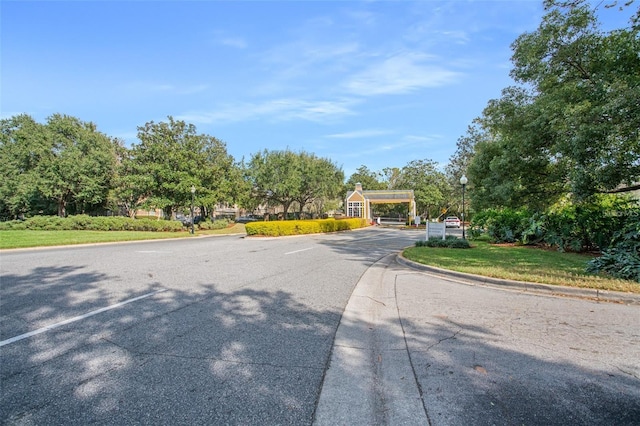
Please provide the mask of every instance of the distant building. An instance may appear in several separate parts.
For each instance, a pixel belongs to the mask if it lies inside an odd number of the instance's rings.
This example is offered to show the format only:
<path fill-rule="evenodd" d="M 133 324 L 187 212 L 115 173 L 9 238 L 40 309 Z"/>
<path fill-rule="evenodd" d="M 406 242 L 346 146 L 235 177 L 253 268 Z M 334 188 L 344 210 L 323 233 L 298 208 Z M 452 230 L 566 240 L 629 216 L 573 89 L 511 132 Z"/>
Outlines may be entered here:
<path fill-rule="evenodd" d="M 347 192 L 345 203 L 345 208 L 346 216 L 351 217 L 358 217 L 373 220 L 371 204 L 390 204 L 407 203 L 410 214 L 410 220 L 413 221 L 416 215 L 416 205 L 413 190 L 363 190 L 361 183 L 355 184 L 355 190 Z"/>

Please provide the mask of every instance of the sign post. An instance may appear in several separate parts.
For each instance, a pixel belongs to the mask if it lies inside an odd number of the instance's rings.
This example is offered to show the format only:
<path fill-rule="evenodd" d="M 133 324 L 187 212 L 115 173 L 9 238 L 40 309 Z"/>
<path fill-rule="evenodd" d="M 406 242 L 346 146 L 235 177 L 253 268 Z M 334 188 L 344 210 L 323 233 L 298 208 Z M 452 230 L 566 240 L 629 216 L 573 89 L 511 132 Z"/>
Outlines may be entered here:
<path fill-rule="evenodd" d="M 430 237 L 434 237 L 436 238 L 441 237 L 442 240 L 445 240 L 445 234 L 446 228 L 444 222 L 438 223 L 427 221 L 426 224 L 426 241 L 429 241 Z"/>

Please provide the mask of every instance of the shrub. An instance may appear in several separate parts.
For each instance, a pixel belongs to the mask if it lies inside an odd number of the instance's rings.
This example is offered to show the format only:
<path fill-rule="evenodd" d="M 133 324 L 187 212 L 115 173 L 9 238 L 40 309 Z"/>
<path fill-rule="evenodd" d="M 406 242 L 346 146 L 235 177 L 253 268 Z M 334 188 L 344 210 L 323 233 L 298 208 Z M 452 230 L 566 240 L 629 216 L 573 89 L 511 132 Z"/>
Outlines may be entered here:
<path fill-rule="evenodd" d="M 636 205 L 628 198 L 611 195 L 601 195 L 593 197 L 589 202 L 558 205 L 543 214 L 529 212 L 526 208 L 518 209 L 505 208 L 499 209 L 489 209 L 476 213 L 472 222 L 473 236 L 484 230 L 494 243 L 513 242 L 524 244 L 537 244 L 543 242 L 560 250 L 577 252 L 604 249 L 611 245 L 616 231 L 620 229 L 634 216 L 633 211 L 637 211 Z"/>
<path fill-rule="evenodd" d="M 604 249 L 612 245 L 616 232 L 624 227 L 629 220 L 634 217 L 634 213 L 637 209 L 629 198 L 609 195 L 600 195 L 585 203 L 565 205 L 551 209 L 546 215 L 546 233 L 543 241 L 551 245 L 557 246 L 560 251 L 575 251 L 575 252 Z"/>
<path fill-rule="evenodd" d="M 367 226 L 366 220 L 362 219 L 353 218 L 351 219 L 328 219 L 306 220 L 278 221 L 261 221 L 246 223 L 246 229 L 247 235 L 276 236 L 299 235 L 304 234 L 334 232 L 359 228 Z"/>
<path fill-rule="evenodd" d="M 87 215 L 77 215 L 64 218 L 56 216 L 35 216 L 22 221 L 0 222 L 0 230 L 85 230 L 108 231 L 154 231 L 159 232 L 163 231 L 176 232 L 182 231 L 183 227 L 181 223 L 177 221 L 150 219 L 133 219 L 126 217 L 91 217 Z"/>
<path fill-rule="evenodd" d="M 470 248 L 469 240 L 459 238 L 449 235 L 443 240 L 439 238 L 432 238 L 428 240 L 422 240 L 416 241 L 415 246 L 418 247 L 427 247 L 450 248 Z"/>
<path fill-rule="evenodd" d="M 493 242 L 497 243 L 521 241 L 525 232 L 531 227 L 530 219 L 533 215 L 526 209 L 521 209 L 504 208 L 500 209 L 489 209 L 476 213 L 472 222 L 472 228 L 478 227 L 486 230 Z"/>
<path fill-rule="evenodd" d="M 231 222 L 230 220 L 226 219 L 216 219 L 218 220 L 210 221 L 208 220 L 200 222 L 197 225 L 200 230 L 214 230 L 227 228 Z"/>
<path fill-rule="evenodd" d="M 615 233 L 611 247 L 603 251 L 601 256 L 590 261 L 587 265 L 587 272 L 596 273 L 606 273 L 614 277 L 636 281 L 640 283 L 640 219 L 640 212 L 636 212 L 635 217 L 631 220 L 621 229 Z"/>

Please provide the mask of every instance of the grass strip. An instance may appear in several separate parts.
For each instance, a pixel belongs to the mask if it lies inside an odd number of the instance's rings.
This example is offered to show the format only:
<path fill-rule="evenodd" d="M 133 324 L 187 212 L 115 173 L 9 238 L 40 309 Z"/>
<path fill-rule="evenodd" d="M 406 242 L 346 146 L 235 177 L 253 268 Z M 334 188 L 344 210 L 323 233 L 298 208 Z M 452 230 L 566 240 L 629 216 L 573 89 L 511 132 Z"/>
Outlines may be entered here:
<path fill-rule="evenodd" d="M 175 238 L 184 238 L 206 235 L 224 235 L 240 233 L 245 233 L 244 224 L 235 224 L 230 227 L 218 230 L 197 230 L 193 236 L 188 231 L 180 232 L 154 232 L 132 231 L 53 231 L 31 230 L 12 230 L 0 231 L 0 249 L 30 248 L 35 247 L 97 243 L 136 241 Z"/>
<path fill-rule="evenodd" d="M 585 265 L 593 256 L 583 254 L 567 253 L 525 246 L 509 246 L 493 245 L 483 241 L 473 241 L 471 249 L 457 249 L 418 247 L 408 248 L 402 253 L 407 259 L 424 264 L 450 270 L 490 277 L 545 284 L 636 293 L 640 293 L 640 284 L 634 281 L 611 278 L 604 276 L 585 273 Z"/>

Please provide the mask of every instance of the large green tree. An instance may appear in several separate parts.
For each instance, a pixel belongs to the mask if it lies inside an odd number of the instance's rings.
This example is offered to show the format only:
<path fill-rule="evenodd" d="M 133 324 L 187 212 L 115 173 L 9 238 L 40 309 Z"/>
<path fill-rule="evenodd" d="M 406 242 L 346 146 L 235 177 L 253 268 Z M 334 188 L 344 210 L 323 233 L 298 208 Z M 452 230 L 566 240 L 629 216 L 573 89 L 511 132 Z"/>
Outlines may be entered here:
<path fill-rule="evenodd" d="M 173 216 L 178 209 L 191 205 L 191 186 L 195 187 L 195 201 L 198 206 L 210 210 L 219 202 L 231 202 L 235 200 L 237 188 L 241 181 L 241 175 L 238 166 L 227 152 L 225 144 L 214 137 L 203 134 L 198 134 L 194 125 L 168 117 L 168 121 L 156 123 L 152 121 L 138 128 L 139 144 L 134 144 L 123 161 L 123 170 L 120 185 L 121 195 L 136 205 L 162 208 L 167 216 Z"/>
<path fill-rule="evenodd" d="M 38 190 L 38 176 L 37 169 L 42 158 L 47 153 L 49 141 L 45 126 L 37 122 L 30 116 L 24 114 L 5 119 L 0 121 L 0 171 L 0 214 L 3 218 L 14 219 L 23 215 L 27 215 L 42 204 L 42 197 Z"/>
<path fill-rule="evenodd" d="M 342 170 L 331 161 L 303 151 L 299 152 L 294 152 L 288 149 L 270 151 L 266 149 L 253 155 L 247 167 L 246 177 L 252 186 L 254 197 L 269 205 L 281 205 L 286 215 L 293 203 L 298 203 L 300 213 L 309 204 L 321 198 L 328 199 L 339 197 L 342 190 L 342 184 L 344 177 Z"/>
<path fill-rule="evenodd" d="M 343 197 L 342 191 L 343 187 L 344 175 L 343 171 L 329 159 L 317 157 L 316 155 L 311 153 L 301 152 L 299 155 L 299 172 L 302 176 L 301 184 L 298 194 L 295 198 L 299 207 L 299 215 L 301 216 L 304 208 L 310 204 L 317 200 L 329 200 Z"/>
<path fill-rule="evenodd" d="M 610 190 L 623 183 L 630 184 L 640 179 L 640 109 L 637 104 L 640 97 L 640 33 L 638 28 L 631 27 L 604 32 L 599 29 L 596 12 L 589 3 L 583 2 L 568 6 L 549 1 L 545 3 L 548 11 L 537 31 L 523 34 L 514 43 L 512 76 L 518 81 L 533 88 L 531 104 L 536 105 L 536 116 L 545 121 L 549 129 L 545 136 L 550 138 L 549 155 L 565 164 L 572 192 L 579 199 L 587 198 L 593 194 Z"/>
<path fill-rule="evenodd" d="M 387 189 L 387 185 L 383 182 L 381 173 L 372 171 L 366 165 L 361 165 L 349 178 L 346 183 L 346 190 L 353 190 L 356 184 L 361 183 L 364 190 L 378 190 Z"/>
<path fill-rule="evenodd" d="M 47 127 L 51 142 L 50 148 L 40 162 L 37 169 L 39 174 L 39 188 L 44 196 L 56 202 L 59 216 L 66 216 L 68 203 L 74 203 L 75 213 L 84 213 L 86 209 L 106 202 L 111 188 L 115 170 L 116 160 L 115 141 L 98 131 L 94 123 L 82 121 L 72 116 L 56 114 L 47 119 Z"/>
<path fill-rule="evenodd" d="M 429 218 L 435 214 L 437 217 L 439 209 L 446 203 L 446 195 L 448 192 L 448 185 L 446 177 L 438 168 L 438 164 L 428 158 L 424 160 L 415 160 L 411 161 L 401 169 L 398 176 L 397 176 L 394 189 L 412 189 L 415 197 L 417 212 L 425 218 Z"/>
<path fill-rule="evenodd" d="M 547 12 L 537 30 L 520 36 L 513 44 L 513 68 L 511 74 L 520 86 L 505 89 L 501 98 L 490 102 L 479 120 L 483 134 L 482 142 L 475 145 L 473 158 L 467 169 L 475 208 L 499 205 L 515 207 L 525 205 L 535 209 L 545 209 L 564 194 L 571 194 L 576 201 L 585 201 L 595 194 L 613 190 L 623 183 L 629 185 L 640 180 L 640 60 L 640 33 L 637 25 L 606 32 L 601 30 L 597 20 L 597 11 L 584 1 L 577 0 L 569 2 L 545 1 Z"/>
<path fill-rule="evenodd" d="M 2 144 L 3 182 L 0 189 L 2 200 L 2 209 L 11 216 L 41 212 L 48 213 L 49 205 L 54 205 L 58 215 L 66 216 L 70 207 L 73 213 L 83 213 L 97 209 L 106 204 L 115 172 L 117 142 L 97 131 L 96 125 L 67 115 L 55 114 L 48 118 L 46 124 L 40 125 L 27 115 L 21 115 L 2 121 Z"/>

